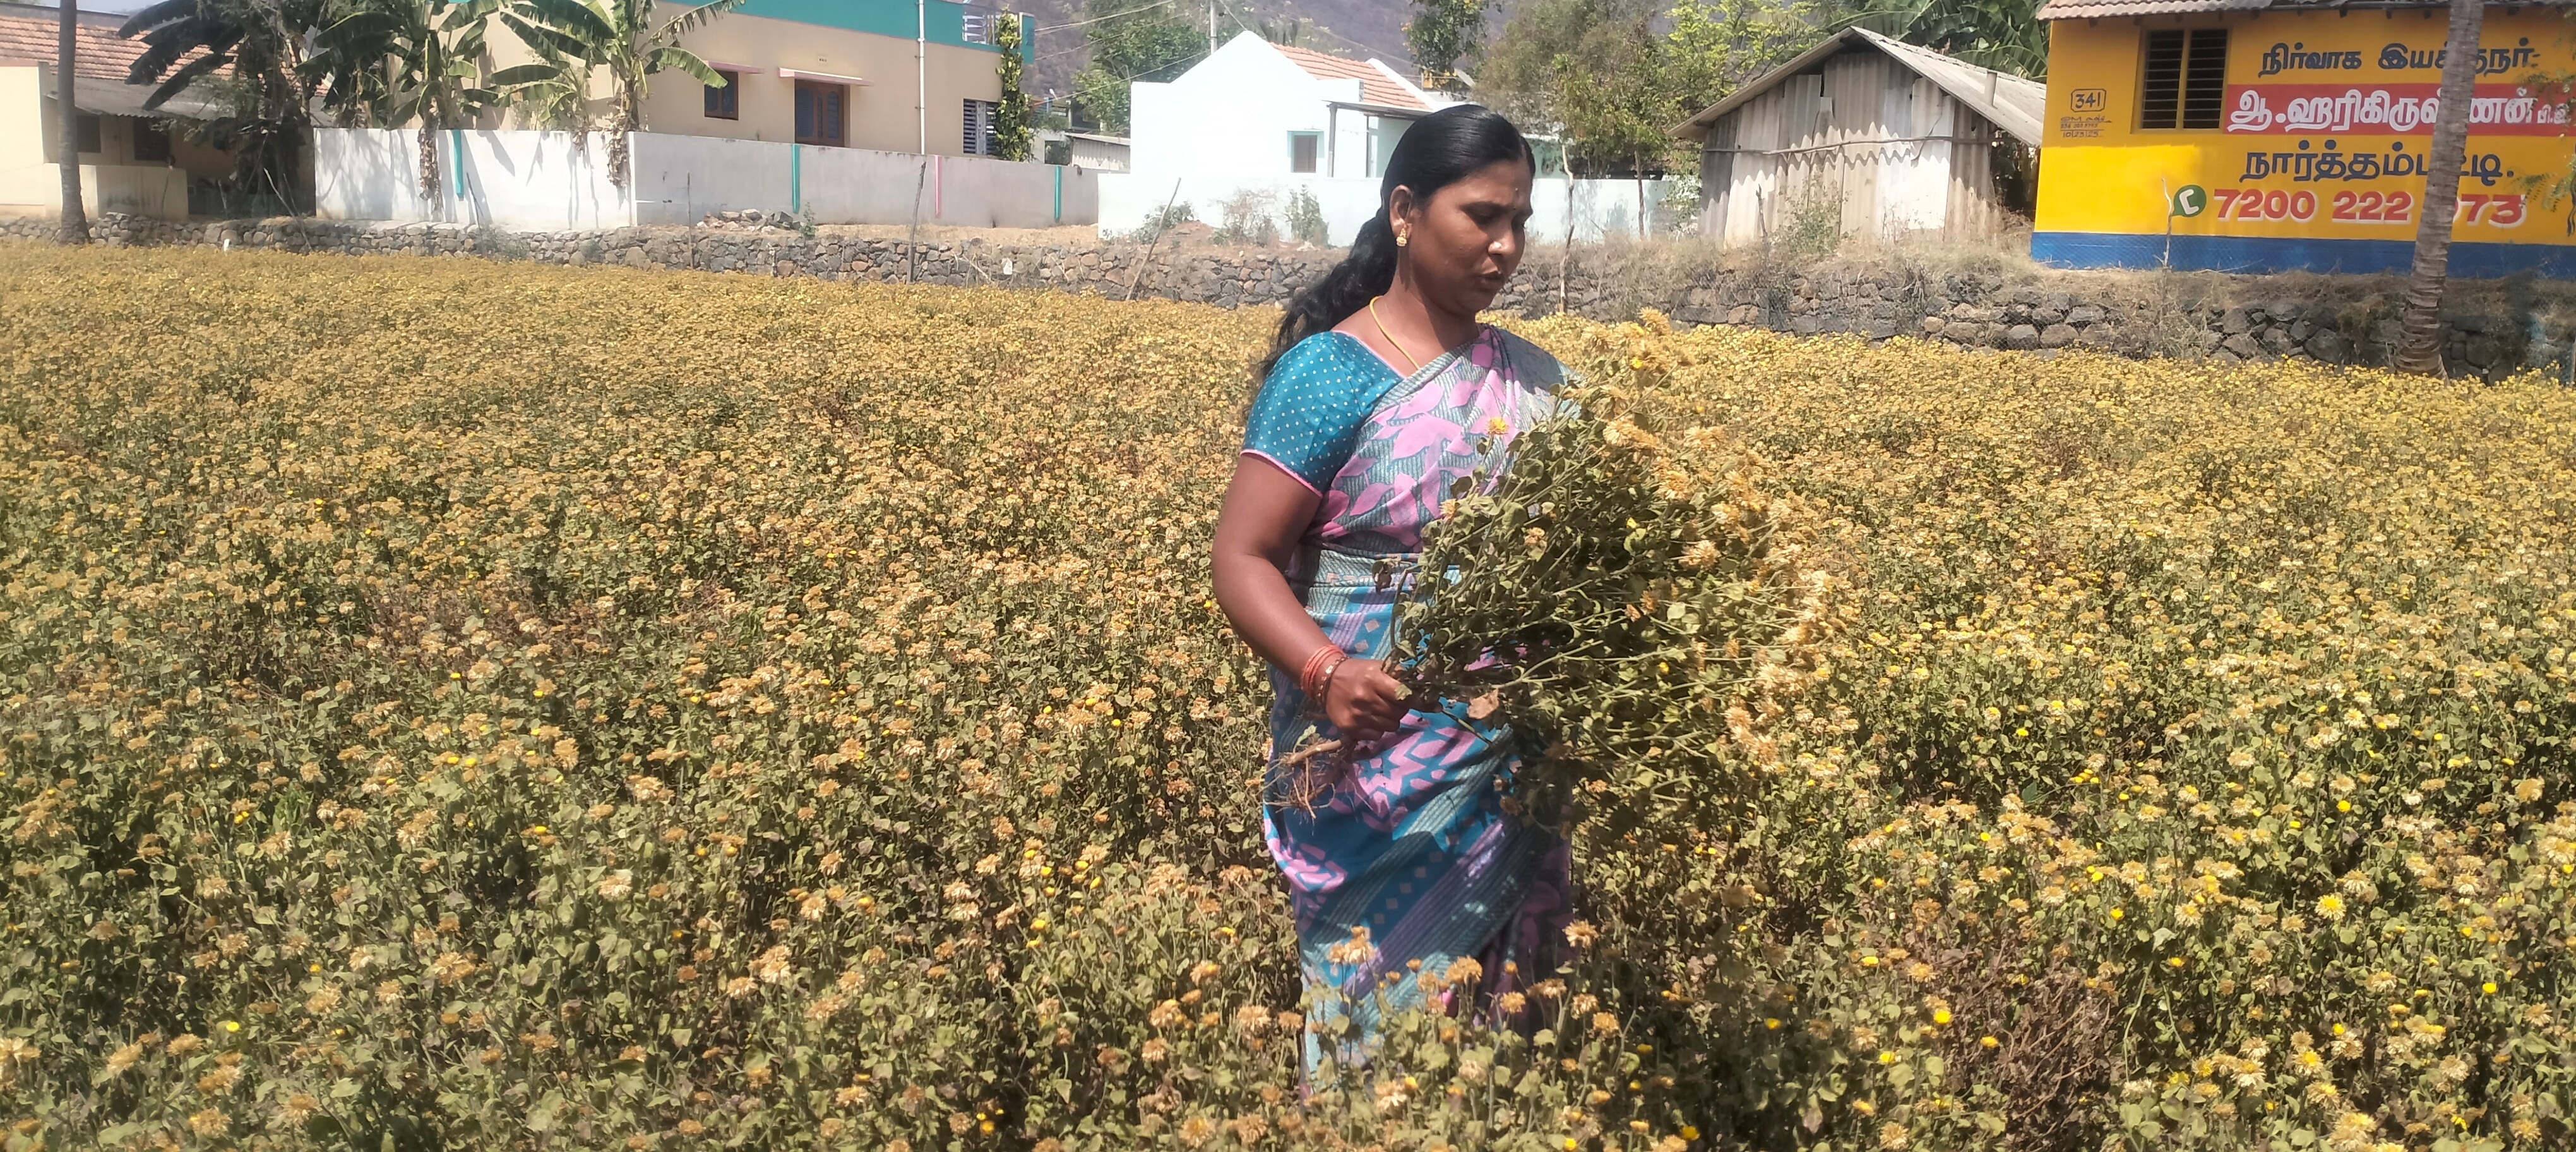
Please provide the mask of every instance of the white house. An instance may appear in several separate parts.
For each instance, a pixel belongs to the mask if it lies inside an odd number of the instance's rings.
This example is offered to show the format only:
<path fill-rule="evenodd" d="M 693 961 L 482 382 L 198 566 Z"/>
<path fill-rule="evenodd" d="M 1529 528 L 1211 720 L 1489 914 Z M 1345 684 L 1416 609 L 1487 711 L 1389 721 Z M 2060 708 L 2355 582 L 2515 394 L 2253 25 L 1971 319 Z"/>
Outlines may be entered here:
<path fill-rule="evenodd" d="M 1415 121 L 1451 103 L 1378 60 L 1355 61 L 1270 43 L 1247 31 L 1171 82 L 1131 84 L 1129 168 L 1098 175 L 1100 229 L 1107 236 L 1128 235 L 1150 223 L 1160 228 L 1179 207 L 1212 225 L 1266 216 L 1286 234 L 1299 214 L 1321 219 L 1326 244 L 1349 244 L 1363 223 L 1380 212 L 1381 180 L 1396 144 Z M 1533 187 L 1530 238 L 1542 241 L 1635 234 L 1647 228 L 1636 208 L 1661 200 L 1660 181 L 1570 180 L 1542 176 Z"/>
<path fill-rule="evenodd" d="M 1131 84 L 1131 171 L 1141 175 L 1250 178 L 1304 176 L 1376 178 L 1405 128 L 1443 103 L 1379 60 L 1354 61 L 1272 43 L 1246 31 L 1171 82 Z"/>

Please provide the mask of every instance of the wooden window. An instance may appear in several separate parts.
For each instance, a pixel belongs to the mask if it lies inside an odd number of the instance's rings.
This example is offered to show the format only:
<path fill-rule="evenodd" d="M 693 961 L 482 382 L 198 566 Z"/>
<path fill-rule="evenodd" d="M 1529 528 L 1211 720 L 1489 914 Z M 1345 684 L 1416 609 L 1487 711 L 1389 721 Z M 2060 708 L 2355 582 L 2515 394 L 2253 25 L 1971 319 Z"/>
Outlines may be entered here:
<path fill-rule="evenodd" d="M 143 163 L 168 163 L 171 159 L 171 139 L 167 128 L 156 122 L 138 119 L 132 125 L 132 151 L 134 160 Z"/>
<path fill-rule="evenodd" d="M 795 138 L 798 143 L 842 147 L 846 142 L 847 87 L 839 84 L 798 80 L 795 91 Z"/>
<path fill-rule="evenodd" d="M 1295 173 L 1315 173 L 1318 169 L 1320 134 L 1311 132 L 1291 132 L 1289 136 L 1291 170 Z"/>
<path fill-rule="evenodd" d="M 704 115 L 709 118 L 739 120 L 739 101 L 740 79 L 739 73 L 727 70 L 716 70 L 724 84 L 704 86 Z"/>
<path fill-rule="evenodd" d="M 962 142 L 964 155 L 992 156 L 997 152 L 996 125 L 999 102 L 967 99 L 963 101 L 963 119 Z"/>
<path fill-rule="evenodd" d="M 2215 129 L 2221 127 L 2225 98 L 2225 70 L 2228 32 L 2224 29 L 2149 31 L 2144 42 L 2139 126 L 2144 129 Z"/>
<path fill-rule="evenodd" d="M 101 125 L 101 116 L 94 114 L 81 113 L 76 115 L 75 151 L 81 153 L 99 153 L 103 152 Z"/>

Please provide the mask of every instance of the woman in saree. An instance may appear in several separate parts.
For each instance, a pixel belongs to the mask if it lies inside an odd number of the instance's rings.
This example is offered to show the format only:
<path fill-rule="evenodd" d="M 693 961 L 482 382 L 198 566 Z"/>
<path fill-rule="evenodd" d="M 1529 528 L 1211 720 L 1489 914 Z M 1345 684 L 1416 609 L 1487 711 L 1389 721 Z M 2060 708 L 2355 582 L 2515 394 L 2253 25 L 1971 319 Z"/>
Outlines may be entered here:
<path fill-rule="evenodd" d="M 1289 887 L 1308 995 L 1307 1071 L 1368 1060 L 1380 1012 L 1422 1005 L 1453 1011 L 1521 1000 L 1507 993 L 1553 975 L 1568 896 L 1568 851 L 1562 839 L 1505 811 L 1502 786 L 1519 761 L 1508 730 L 1471 718 L 1464 703 L 1412 700 L 1388 667 L 1395 603 L 1415 579 L 1422 531 L 1462 481 L 1490 484 L 1514 435 L 1554 411 L 1562 370 L 1546 352 L 1478 320 L 1522 259 L 1535 165 L 1527 141 L 1503 116 L 1473 105 L 1448 107 L 1413 124 L 1394 149 L 1382 182 L 1381 211 L 1360 229 L 1345 261 L 1293 299 L 1273 343 L 1215 534 L 1212 564 L 1217 599 L 1239 632 L 1271 667 L 1276 692 L 1264 816 L 1267 844 Z"/>

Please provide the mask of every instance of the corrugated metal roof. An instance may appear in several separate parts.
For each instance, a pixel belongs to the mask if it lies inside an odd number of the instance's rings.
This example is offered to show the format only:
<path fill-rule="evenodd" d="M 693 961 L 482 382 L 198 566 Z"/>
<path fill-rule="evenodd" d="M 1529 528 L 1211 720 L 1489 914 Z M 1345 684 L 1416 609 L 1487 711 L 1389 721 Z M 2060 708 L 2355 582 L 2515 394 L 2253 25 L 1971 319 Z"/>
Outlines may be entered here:
<path fill-rule="evenodd" d="M 166 117 L 199 120 L 212 119 L 222 114 L 224 107 L 194 86 L 175 95 L 156 109 L 146 109 L 145 102 L 158 86 L 129 84 L 120 80 L 105 80 L 75 73 L 74 100 L 76 109 L 86 113 L 143 118 Z M 55 68 L 41 64 L 38 68 L 42 90 L 49 96 L 55 92 Z"/>
<path fill-rule="evenodd" d="M 1674 129 L 1675 135 L 1698 139 L 1722 116 L 1789 77 L 1805 72 L 1837 53 L 1859 45 L 1872 46 L 1927 79 L 2024 144 L 2039 145 L 2047 90 L 2042 83 L 1977 66 L 1929 49 L 1905 43 L 1865 29 L 1849 28 L 1751 82 Z"/>
<path fill-rule="evenodd" d="M 2043 20 L 2150 15 L 2216 13 L 2247 11 L 2311 9 L 2335 10 L 2448 8 L 2444 0 L 2048 0 L 2038 9 L 2037 18 Z"/>

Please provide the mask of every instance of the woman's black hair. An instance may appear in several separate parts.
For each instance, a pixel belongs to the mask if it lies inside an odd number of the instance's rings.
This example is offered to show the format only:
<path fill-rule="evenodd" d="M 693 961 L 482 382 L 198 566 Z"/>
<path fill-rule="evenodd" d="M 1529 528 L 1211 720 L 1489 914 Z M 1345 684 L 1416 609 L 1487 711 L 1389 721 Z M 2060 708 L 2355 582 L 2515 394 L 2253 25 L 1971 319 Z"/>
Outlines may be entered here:
<path fill-rule="evenodd" d="M 1292 298 L 1269 351 L 1257 372 L 1265 380 L 1281 357 L 1305 337 L 1331 330 L 1391 287 L 1397 255 L 1387 207 L 1397 187 L 1409 188 L 1418 202 L 1425 202 L 1440 189 L 1493 163 L 1516 161 L 1535 167 L 1535 157 L 1524 135 L 1503 115 L 1478 105 L 1454 105 L 1416 121 L 1397 141 L 1382 181 L 1378 212 L 1359 229 L 1344 260 Z"/>

